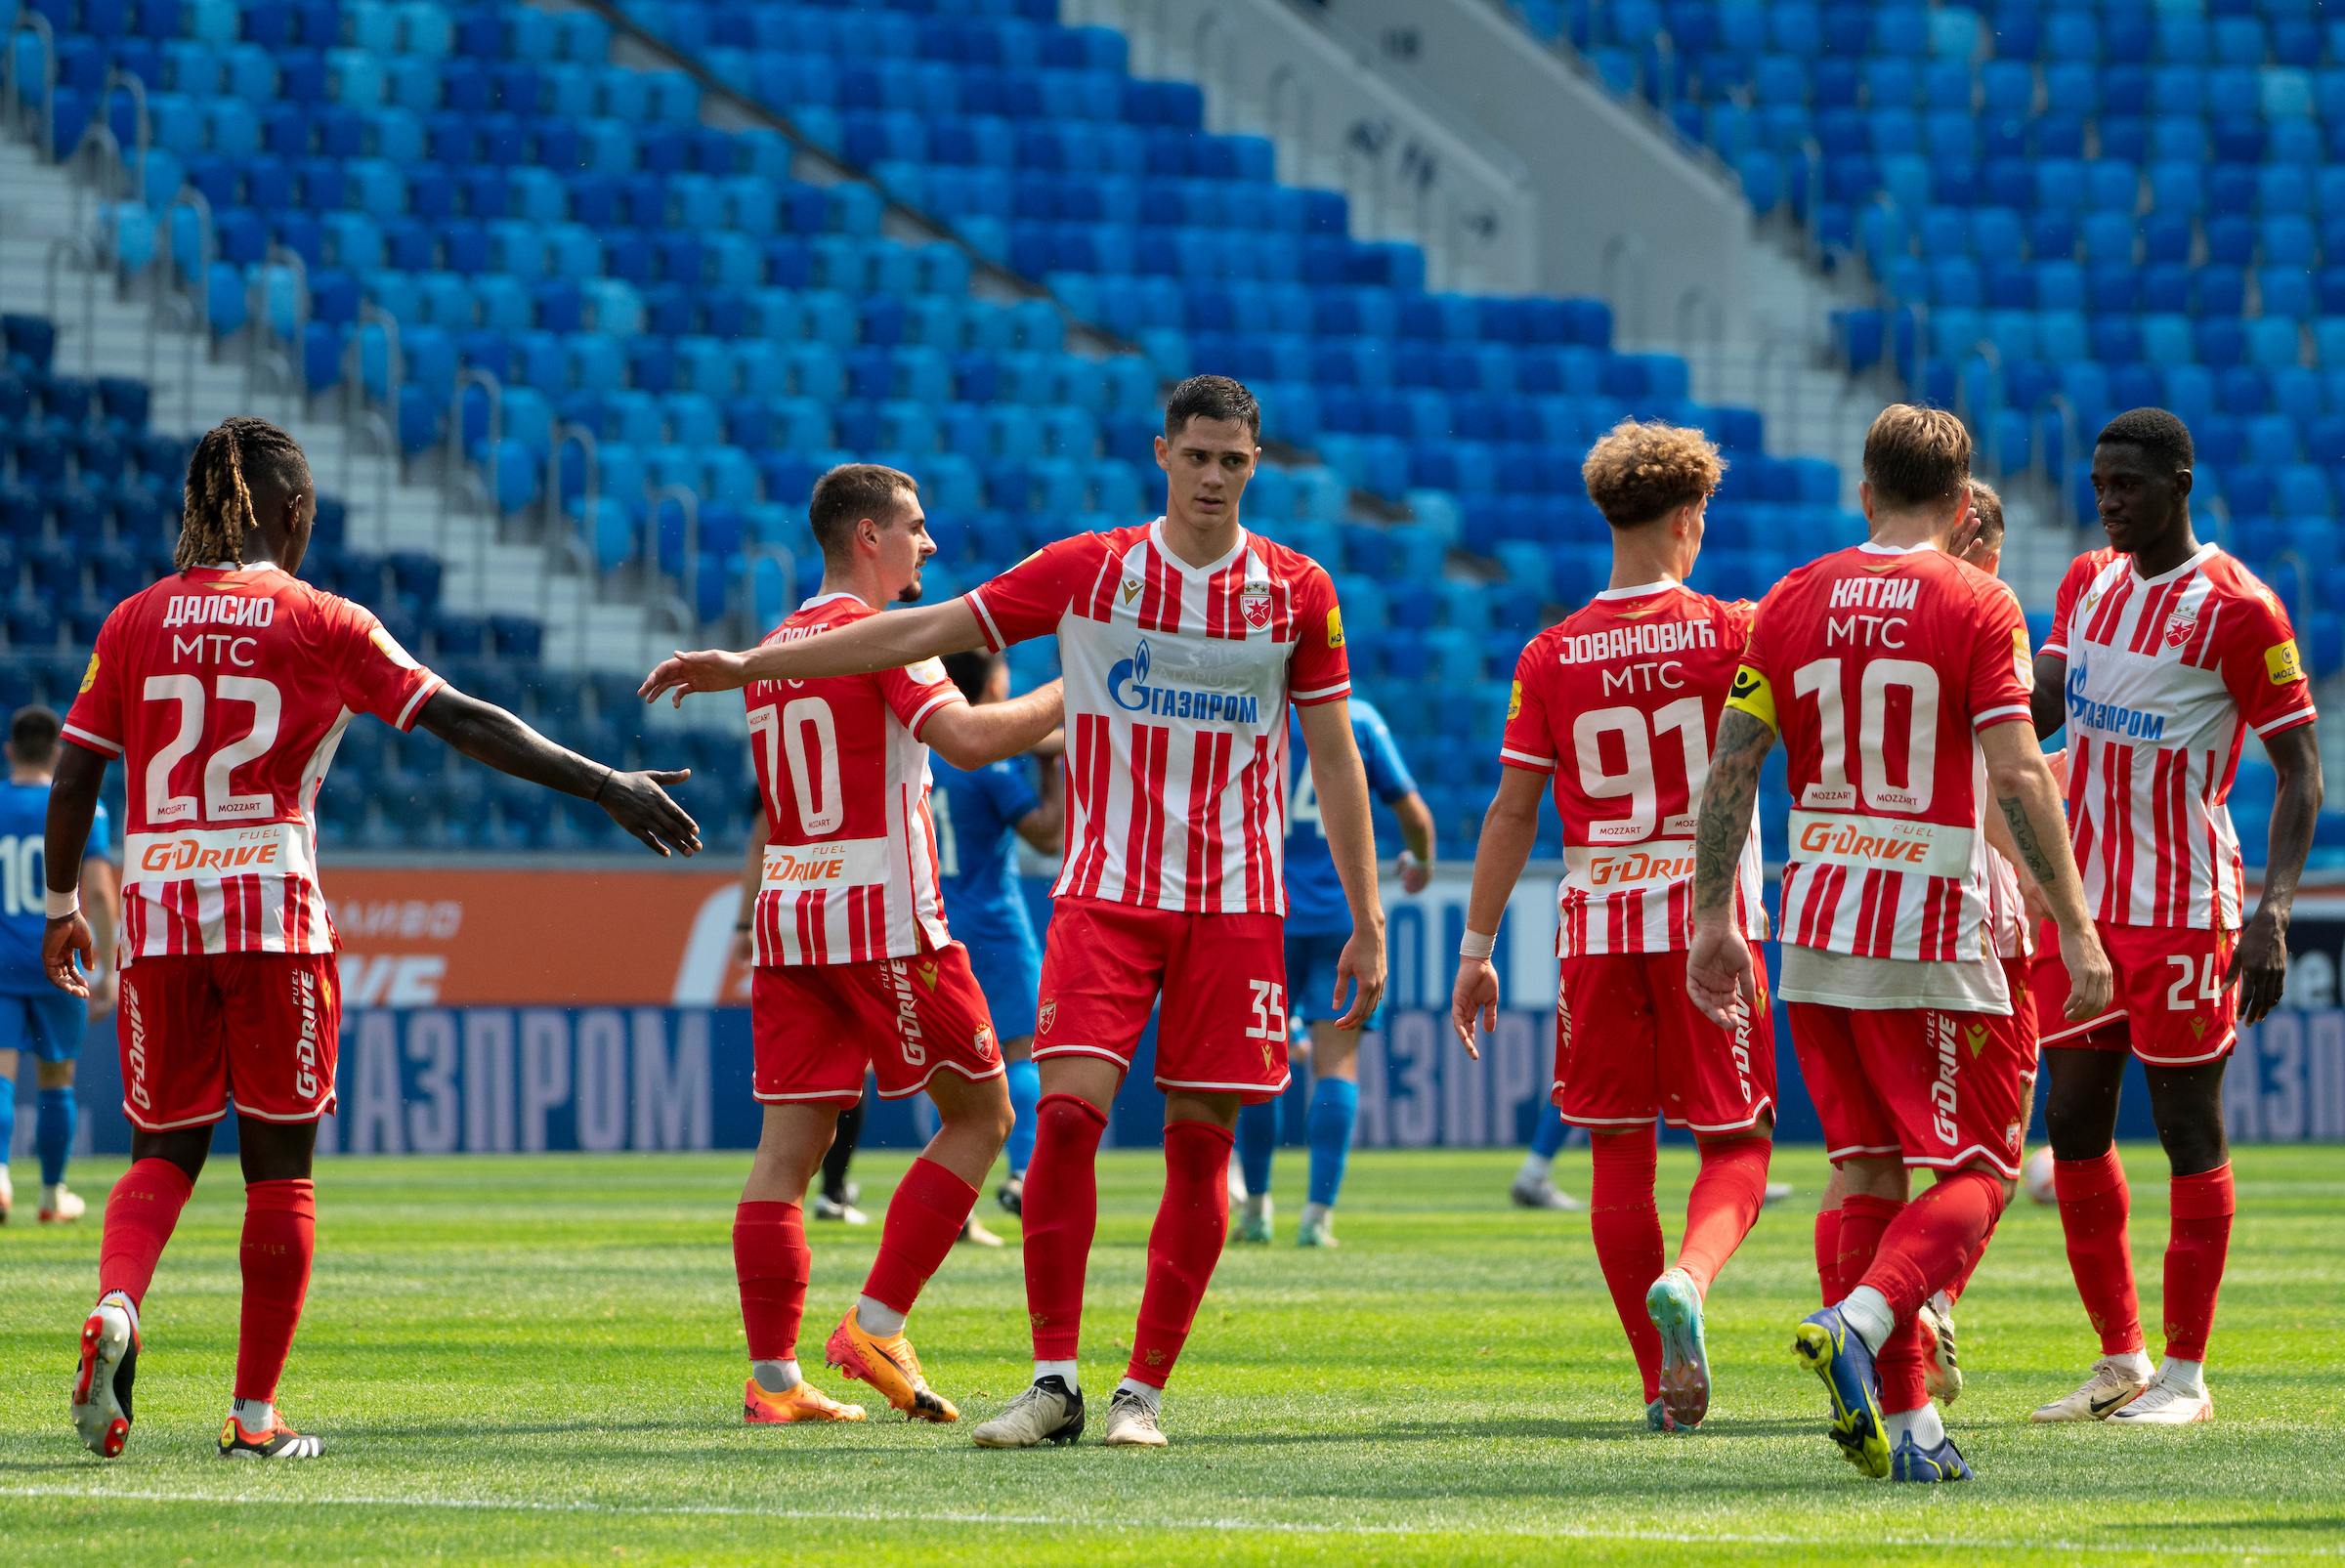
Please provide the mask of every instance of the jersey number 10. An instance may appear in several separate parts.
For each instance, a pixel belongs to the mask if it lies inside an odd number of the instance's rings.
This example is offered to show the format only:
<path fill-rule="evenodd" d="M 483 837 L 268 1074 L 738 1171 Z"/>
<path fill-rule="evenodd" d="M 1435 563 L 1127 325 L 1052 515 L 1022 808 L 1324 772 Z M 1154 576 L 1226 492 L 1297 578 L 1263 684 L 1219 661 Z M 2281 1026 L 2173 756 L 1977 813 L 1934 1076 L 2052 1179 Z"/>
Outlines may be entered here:
<path fill-rule="evenodd" d="M 1919 814 L 1929 810 L 1935 790 L 1935 756 L 1940 687 L 1938 671 L 1929 664 L 1907 659 L 1880 658 L 1864 663 L 1860 683 L 1856 753 L 1862 801 L 1868 810 Z M 1819 789 L 1826 798 L 1850 799 L 1846 708 L 1842 683 L 1843 659 L 1832 657 L 1813 660 L 1794 672 L 1795 695 L 1816 699 L 1819 727 Z M 1905 781 L 1901 785 L 1892 781 L 1888 760 L 1889 692 L 1899 687 L 1906 691 Z"/>
<path fill-rule="evenodd" d="M 45 911 L 45 844 L 42 835 L 28 835 L 21 838 L 0 835 L 0 911 L 11 917 Z"/>
<path fill-rule="evenodd" d="M 769 704 L 748 713 L 748 730 L 763 741 L 768 779 L 778 784 L 781 761 L 786 756 L 790 784 L 804 835 L 811 840 L 835 833 L 843 826 L 845 814 L 834 716 L 827 699 L 812 697 L 796 699 L 777 709 Z M 806 736 L 812 731 L 815 755 L 809 758 Z"/>

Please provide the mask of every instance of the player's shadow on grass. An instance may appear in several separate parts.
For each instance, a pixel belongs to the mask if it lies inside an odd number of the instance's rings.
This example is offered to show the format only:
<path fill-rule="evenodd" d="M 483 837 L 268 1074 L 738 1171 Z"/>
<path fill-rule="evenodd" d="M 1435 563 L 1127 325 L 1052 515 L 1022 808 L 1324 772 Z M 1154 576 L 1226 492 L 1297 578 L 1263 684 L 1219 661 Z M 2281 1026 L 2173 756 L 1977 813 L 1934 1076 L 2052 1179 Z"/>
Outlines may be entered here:
<path fill-rule="evenodd" d="M 1296 1446 L 1324 1443 L 1388 1442 L 1398 1438 L 1504 1437 L 1659 1442 L 1678 1441 L 1635 1422 L 1605 1419 L 1556 1420 L 1519 1418 L 1440 1422 L 1428 1421 L 1381 1422 L 1371 1429 L 1315 1431 L 1216 1433 L 1183 1438 L 1183 1442 L 1234 1447 Z M 1703 1436 L 1769 1436 L 1823 1434 L 1823 1422 L 1812 1418 L 1752 1419 L 1707 1420 L 1701 1429 Z"/>

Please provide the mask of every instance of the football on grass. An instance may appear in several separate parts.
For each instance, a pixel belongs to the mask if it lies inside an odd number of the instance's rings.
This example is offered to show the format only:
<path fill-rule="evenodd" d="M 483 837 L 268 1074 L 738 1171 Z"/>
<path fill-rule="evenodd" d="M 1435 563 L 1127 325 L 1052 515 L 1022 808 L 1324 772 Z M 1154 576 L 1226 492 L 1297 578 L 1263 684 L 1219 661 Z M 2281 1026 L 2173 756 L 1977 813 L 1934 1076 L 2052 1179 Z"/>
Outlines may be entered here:
<path fill-rule="evenodd" d="M 2038 1148 L 2025 1161 L 2023 1172 L 2023 1183 L 2029 1198 L 2039 1205 L 2051 1206 L 2057 1204 L 2053 1153 L 2047 1144 Z"/>

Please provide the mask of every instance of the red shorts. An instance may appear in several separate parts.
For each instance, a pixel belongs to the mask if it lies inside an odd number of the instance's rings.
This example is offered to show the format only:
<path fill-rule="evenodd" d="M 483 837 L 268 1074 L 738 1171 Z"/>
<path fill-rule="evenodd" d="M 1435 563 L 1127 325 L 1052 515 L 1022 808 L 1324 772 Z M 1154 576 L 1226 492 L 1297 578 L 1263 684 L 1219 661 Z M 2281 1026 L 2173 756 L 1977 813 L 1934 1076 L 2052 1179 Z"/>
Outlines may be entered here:
<path fill-rule="evenodd" d="M 2238 990 L 2223 983 L 2238 933 L 2186 927 L 2096 924 L 2115 974 L 2115 993 L 2108 1011 L 2082 1024 L 2069 1023 L 2062 1011 L 2068 996 L 2068 978 L 2057 948 L 2057 929 L 2047 924 L 2049 947 L 2039 949 L 2036 1001 L 2041 1041 L 2044 1046 L 2130 1051 L 2148 1065 L 2190 1066 L 2223 1058 L 2235 1045 Z"/>
<path fill-rule="evenodd" d="M 753 1096 L 762 1103 L 828 1101 L 847 1106 L 861 1099 L 867 1069 L 876 1077 L 879 1096 L 898 1099 L 917 1092 L 943 1068 L 975 1082 L 1004 1072 L 985 997 L 972 977 L 965 948 L 956 942 L 931 954 L 845 963 L 757 967 L 752 976 Z"/>
<path fill-rule="evenodd" d="M 1129 1068 L 1151 1009 L 1161 998 L 1155 1081 L 1160 1089 L 1237 1093 L 1245 1103 L 1262 1103 L 1283 1091 L 1289 1083 L 1284 922 L 1278 915 L 1252 913 L 1187 913 L 1064 896 L 1055 903 L 1045 941 L 1033 1057 L 1090 1054 Z"/>
<path fill-rule="evenodd" d="M 232 1094 L 237 1115 L 277 1123 L 310 1123 L 333 1111 L 340 1010 L 337 959 L 332 954 L 238 954 L 141 957 L 120 971 L 117 1025 L 126 1116 L 137 1129 L 152 1132 L 214 1123 L 227 1115 Z"/>
<path fill-rule="evenodd" d="M 2007 1017 L 1990 1017 L 1990 1026 L 2006 1033 L 2013 1048 L 2021 1052 L 2027 1062 L 2033 1063 L 2038 1056 L 2039 1025 L 2036 999 L 2033 995 L 2034 958 L 1998 958 L 2004 973 L 2011 997 L 2012 1013 Z"/>
<path fill-rule="evenodd" d="M 1565 1123 L 1594 1127 L 1649 1125 L 1658 1115 L 1669 1124 L 1704 1133 L 1747 1129 L 1773 1107 L 1775 1081 L 1771 1011 L 1762 994 L 1750 1022 L 1730 1033 L 1701 1014 L 1685 992 L 1685 952 L 1640 954 L 1606 954 L 1562 958 L 1559 968 L 1555 1102 Z M 1754 946 L 1753 968 L 1764 986 L 1765 963 Z"/>
<path fill-rule="evenodd" d="M 1790 1014 L 1795 1049 L 1835 1164 L 1853 1156 L 1901 1156 L 1905 1165 L 1953 1170 L 1981 1159 L 2009 1178 L 2019 1176 L 2025 1130 L 2032 1104 L 2035 1056 L 2022 1049 L 2012 1020 L 1975 1013 L 1918 1009 L 1874 1010 L 1792 1002 Z"/>

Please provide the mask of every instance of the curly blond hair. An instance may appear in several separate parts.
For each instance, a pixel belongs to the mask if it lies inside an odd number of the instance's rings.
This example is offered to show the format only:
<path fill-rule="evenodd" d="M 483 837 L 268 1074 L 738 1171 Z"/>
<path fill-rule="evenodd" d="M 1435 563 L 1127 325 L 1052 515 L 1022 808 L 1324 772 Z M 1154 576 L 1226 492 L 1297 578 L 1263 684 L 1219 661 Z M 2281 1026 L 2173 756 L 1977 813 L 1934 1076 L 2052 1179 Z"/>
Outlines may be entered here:
<path fill-rule="evenodd" d="M 1717 447 L 1701 431 L 1654 421 L 1624 420 L 1594 445 L 1583 464 L 1583 479 L 1589 496 L 1613 528 L 1631 528 L 1654 522 L 1676 508 L 1714 491 L 1727 466 Z"/>

